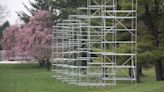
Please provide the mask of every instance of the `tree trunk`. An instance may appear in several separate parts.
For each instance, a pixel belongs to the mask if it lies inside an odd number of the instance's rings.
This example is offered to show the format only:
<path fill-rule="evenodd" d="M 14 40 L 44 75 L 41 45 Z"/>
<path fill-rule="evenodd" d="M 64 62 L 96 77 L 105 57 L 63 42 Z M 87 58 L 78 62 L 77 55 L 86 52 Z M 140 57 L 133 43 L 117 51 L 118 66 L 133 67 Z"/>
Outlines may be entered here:
<path fill-rule="evenodd" d="M 129 73 L 129 77 L 132 78 L 134 77 L 132 73 L 133 73 L 133 70 L 130 68 L 128 69 Z"/>
<path fill-rule="evenodd" d="M 155 67 L 156 75 L 156 79 L 157 81 L 161 81 L 164 80 L 163 75 L 163 69 L 162 62 L 163 61 L 159 60 L 155 62 Z"/>
<path fill-rule="evenodd" d="M 164 79 L 163 76 L 163 68 L 162 61 L 160 59 L 156 61 L 155 64 L 156 80 L 158 81 L 162 81 Z M 159 41 L 158 32 L 157 34 L 158 30 L 155 28 L 154 30 L 156 31 L 151 32 L 154 34 L 154 46 L 158 48 L 159 46 Z M 156 29 L 157 30 L 155 30 L 155 29 Z"/>
<path fill-rule="evenodd" d="M 148 3 L 144 3 L 145 11 L 145 16 L 143 20 L 146 25 L 149 29 L 150 32 L 153 37 L 153 41 L 152 41 L 155 48 L 158 48 L 160 44 L 159 41 L 159 36 L 158 31 L 159 33 L 158 26 L 156 24 L 158 20 L 160 15 L 159 12 L 159 2 L 160 4 L 159 0 L 154 0 L 154 6 L 152 10 L 151 8 L 150 8 Z M 158 60 L 156 61 L 155 62 L 155 66 L 156 76 L 156 80 L 159 81 L 163 80 L 164 79 L 163 76 L 163 70 L 162 70 L 164 66 L 162 65 L 162 61 Z M 153 13 L 152 11 L 153 10 Z"/>
<path fill-rule="evenodd" d="M 52 64 L 51 63 L 48 59 L 46 62 L 46 64 L 47 70 L 50 71 L 51 69 Z"/>
<path fill-rule="evenodd" d="M 137 76 L 136 75 L 137 79 L 136 77 L 137 80 L 136 80 L 138 84 L 141 80 L 140 81 L 141 74 L 141 70 L 142 70 L 140 65 L 138 65 L 137 68 L 137 74 L 136 72 Z"/>
<path fill-rule="evenodd" d="M 39 61 L 39 66 L 41 67 L 45 67 L 46 66 L 46 62 L 44 61 Z"/>
<path fill-rule="evenodd" d="M 135 77 L 133 75 L 133 69 L 131 68 L 128 69 L 129 77 L 131 78 Z M 133 64 L 131 63 L 130 61 L 129 65 Z"/>
<path fill-rule="evenodd" d="M 139 68 L 140 76 L 144 76 L 143 72 L 142 71 L 142 67 Z"/>
<path fill-rule="evenodd" d="M 162 68 L 164 69 L 164 62 L 162 60 Z M 163 81 L 164 79 L 164 70 L 161 71 L 163 71 Z"/>
<path fill-rule="evenodd" d="M 43 66 L 41 61 L 39 61 L 39 66 L 42 67 Z"/>

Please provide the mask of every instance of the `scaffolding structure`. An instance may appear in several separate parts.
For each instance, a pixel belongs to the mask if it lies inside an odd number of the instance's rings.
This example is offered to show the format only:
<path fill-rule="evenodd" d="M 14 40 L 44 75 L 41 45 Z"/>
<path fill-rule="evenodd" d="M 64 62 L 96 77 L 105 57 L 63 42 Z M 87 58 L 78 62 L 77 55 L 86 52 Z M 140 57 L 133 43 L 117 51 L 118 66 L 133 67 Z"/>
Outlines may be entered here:
<path fill-rule="evenodd" d="M 78 7 L 76 15 L 70 15 L 68 19 L 58 23 L 54 26 L 53 37 L 52 54 L 53 52 L 52 60 L 53 62 L 52 67 L 52 71 L 54 71 L 54 77 L 69 84 L 74 84 L 80 86 L 101 86 L 116 85 L 116 81 L 127 81 L 136 82 L 136 64 L 137 32 L 137 0 L 123 0 L 116 2 L 119 0 L 87 0 L 87 4 L 86 7 Z"/>

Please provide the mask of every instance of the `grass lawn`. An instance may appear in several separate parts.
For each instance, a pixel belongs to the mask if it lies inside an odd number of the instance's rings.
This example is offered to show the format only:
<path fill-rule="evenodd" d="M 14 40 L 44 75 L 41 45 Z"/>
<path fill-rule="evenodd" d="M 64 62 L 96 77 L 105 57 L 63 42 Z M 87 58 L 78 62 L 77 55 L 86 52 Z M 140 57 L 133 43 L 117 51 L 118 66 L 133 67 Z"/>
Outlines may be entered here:
<path fill-rule="evenodd" d="M 156 82 L 154 76 L 153 69 L 148 70 L 144 70 L 145 77 L 142 77 L 142 83 L 137 84 L 123 83 L 117 83 L 118 85 L 116 86 L 108 87 L 104 89 L 105 88 L 92 88 L 88 90 L 88 88 L 82 87 L 78 87 L 71 85 L 67 85 L 66 83 L 62 83 L 59 81 L 51 77 L 52 76 L 52 72 L 48 72 L 46 71 L 48 70 L 39 68 L 37 64 L 22 64 L 18 65 L 0 65 L 0 92 L 164 92 L 164 81 L 160 82 Z"/>

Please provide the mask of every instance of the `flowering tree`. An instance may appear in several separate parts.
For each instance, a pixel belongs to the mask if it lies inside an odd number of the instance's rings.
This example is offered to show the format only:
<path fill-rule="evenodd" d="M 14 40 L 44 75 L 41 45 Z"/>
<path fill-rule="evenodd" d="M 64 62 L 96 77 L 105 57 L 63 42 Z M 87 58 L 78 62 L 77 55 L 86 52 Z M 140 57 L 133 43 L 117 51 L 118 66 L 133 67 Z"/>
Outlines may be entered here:
<path fill-rule="evenodd" d="M 45 54 L 46 53 L 51 53 L 51 51 L 47 50 L 47 52 L 45 52 L 44 48 L 50 47 L 52 40 L 51 42 L 52 35 L 51 31 L 52 27 L 52 23 L 49 19 L 49 15 L 48 12 L 44 11 L 39 11 L 35 13 L 34 16 L 31 17 L 29 23 L 24 25 L 22 29 L 21 29 L 19 34 L 18 35 L 19 37 L 17 39 L 19 43 L 17 43 L 17 47 L 15 47 L 15 50 L 16 52 L 18 48 L 21 51 L 16 54 L 19 54 L 17 55 L 22 54 L 22 56 L 30 57 L 34 57 L 35 59 L 39 61 L 39 62 L 41 66 L 43 62 L 44 63 L 46 57 L 49 61 L 50 57 L 48 56 L 44 56 L 43 58 L 43 50 Z M 41 50 L 36 50 L 36 48 L 40 48 L 40 49 Z M 36 54 L 38 55 L 36 58 Z M 41 48 L 39 47 L 43 47 Z"/>
<path fill-rule="evenodd" d="M 5 49 L 5 53 L 3 55 L 4 60 L 5 59 L 9 59 L 15 56 L 14 52 L 13 47 L 15 47 L 16 39 L 16 33 L 18 32 L 19 28 L 17 25 L 13 25 L 11 26 L 6 28 L 3 33 L 3 37 L 2 41 L 3 45 L 2 43 L 3 49 L 4 51 Z"/>
<path fill-rule="evenodd" d="M 22 25 L 22 27 L 20 28 L 17 27 L 13 29 L 13 26 L 9 31 L 5 31 L 5 34 L 2 34 L 6 36 L 5 40 L 4 38 L 3 41 L 3 45 L 4 49 L 9 50 L 11 49 L 13 52 L 15 57 L 32 57 L 36 59 L 40 62 L 42 61 L 32 54 L 34 52 L 33 50 L 38 47 L 43 47 L 45 48 L 50 47 L 52 40 L 51 42 L 52 34 L 51 30 L 52 28 L 52 23 L 49 19 L 49 15 L 48 12 L 44 11 L 37 11 L 31 18 L 30 16 L 30 21 L 26 24 Z M 45 59 L 45 58 L 49 60 L 51 58 L 48 56 L 41 59 Z M 46 50 L 48 51 L 44 53 L 51 53 L 51 51 L 50 50 Z M 16 30 L 15 33 L 11 33 L 12 30 Z M 15 40 L 13 41 L 7 41 L 9 40 Z M 38 53 L 41 53 L 39 50 L 38 51 Z M 37 57 L 41 57 L 43 56 L 39 56 Z M 37 54 L 40 55 L 42 54 Z"/>
<path fill-rule="evenodd" d="M 32 54 L 31 53 L 33 49 L 33 47 L 41 45 L 51 45 L 51 34 L 52 24 L 49 19 L 49 15 L 48 12 L 44 11 L 40 11 L 36 12 L 34 16 L 31 17 L 29 23 L 24 25 L 19 31 L 17 35 L 17 43 L 15 47 L 14 46 L 15 51 L 18 51 L 19 49 L 19 52 L 14 52 L 18 54 L 16 55 L 20 55 L 21 54 L 22 56 L 31 57 Z"/>
<path fill-rule="evenodd" d="M 46 66 L 49 71 L 51 64 L 51 63 L 49 59 L 51 58 L 51 47 L 47 45 L 37 45 L 33 46 L 31 55 L 37 60 L 39 61 L 40 66 Z"/>

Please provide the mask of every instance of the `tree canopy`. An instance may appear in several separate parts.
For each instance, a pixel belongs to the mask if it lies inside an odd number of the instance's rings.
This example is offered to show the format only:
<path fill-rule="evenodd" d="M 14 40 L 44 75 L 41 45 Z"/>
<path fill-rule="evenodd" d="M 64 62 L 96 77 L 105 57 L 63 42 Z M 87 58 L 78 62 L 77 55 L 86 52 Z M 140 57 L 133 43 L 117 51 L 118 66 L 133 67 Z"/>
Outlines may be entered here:
<path fill-rule="evenodd" d="M 31 55 L 32 48 L 37 45 L 51 45 L 51 35 L 52 37 L 51 33 L 52 23 L 49 19 L 49 15 L 48 12 L 44 11 L 38 11 L 33 15 L 35 16 L 30 17 L 30 19 L 28 23 L 23 25 L 20 27 L 19 27 L 16 25 L 11 26 L 6 29 L 3 34 L 3 38 L 2 41 L 3 45 L 3 49 L 12 52 L 12 55 L 8 54 L 6 54 L 10 56 L 5 56 L 9 58 L 12 57 L 33 57 Z"/>
<path fill-rule="evenodd" d="M 44 10 L 49 12 L 51 20 L 64 19 L 69 17 L 67 16 L 76 12 L 77 7 L 81 6 L 85 6 L 86 5 L 86 1 L 88 0 L 35 0 L 32 2 L 33 1 L 29 1 L 32 8 L 27 7 L 25 4 L 23 4 L 26 9 L 31 13 L 31 15 L 38 10 Z M 21 20 L 22 19 L 25 23 L 29 22 L 30 17 L 31 16 L 23 11 L 18 11 L 17 13 Z"/>

